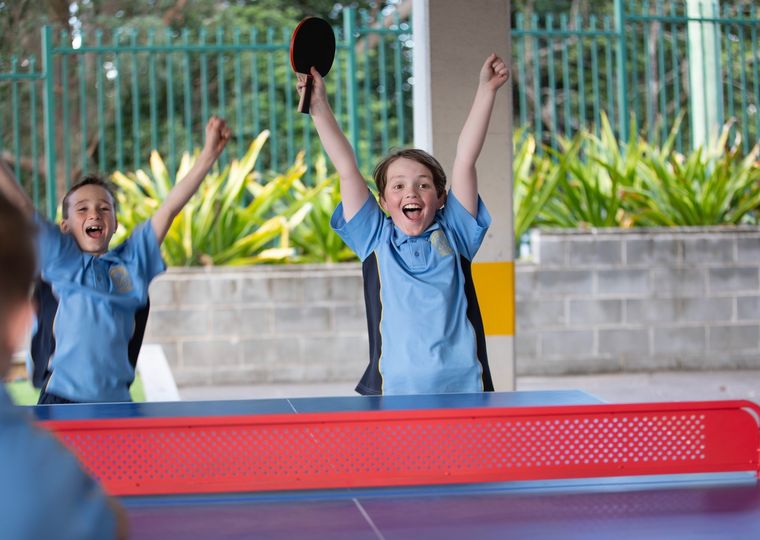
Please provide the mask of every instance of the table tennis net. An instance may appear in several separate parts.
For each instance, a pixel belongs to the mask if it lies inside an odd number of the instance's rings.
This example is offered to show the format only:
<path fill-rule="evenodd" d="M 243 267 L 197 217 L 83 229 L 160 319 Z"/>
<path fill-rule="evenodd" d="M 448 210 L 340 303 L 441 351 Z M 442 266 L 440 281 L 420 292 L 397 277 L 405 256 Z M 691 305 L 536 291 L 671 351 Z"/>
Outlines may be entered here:
<path fill-rule="evenodd" d="M 109 419 L 41 422 L 80 458 L 85 468 L 101 481 L 107 491 L 115 495 L 146 495 L 176 493 L 206 493 L 453 484 L 625 476 L 751 471 L 757 473 L 760 448 L 760 407 L 748 401 L 709 402 L 388 411 L 340 412 L 299 414 Z"/>

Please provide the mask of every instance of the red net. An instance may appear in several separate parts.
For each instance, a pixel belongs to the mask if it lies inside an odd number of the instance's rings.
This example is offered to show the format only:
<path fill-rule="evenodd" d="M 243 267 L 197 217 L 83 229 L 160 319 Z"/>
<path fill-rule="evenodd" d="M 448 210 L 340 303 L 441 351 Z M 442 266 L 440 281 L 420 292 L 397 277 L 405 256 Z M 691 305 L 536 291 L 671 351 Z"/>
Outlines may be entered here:
<path fill-rule="evenodd" d="M 108 492 L 120 495 L 366 487 L 687 473 L 758 471 L 760 407 L 749 401 L 691 403 L 422 410 L 212 417 L 55 421 L 43 423 L 80 457 L 86 468 L 103 483 Z"/>

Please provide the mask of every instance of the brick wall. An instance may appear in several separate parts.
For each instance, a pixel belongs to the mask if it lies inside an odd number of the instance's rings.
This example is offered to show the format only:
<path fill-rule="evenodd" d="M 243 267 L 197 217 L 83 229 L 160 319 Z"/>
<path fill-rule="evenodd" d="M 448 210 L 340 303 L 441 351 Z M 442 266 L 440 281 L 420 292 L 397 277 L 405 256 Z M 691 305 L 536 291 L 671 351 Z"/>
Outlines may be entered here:
<path fill-rule="evenodd" d="M 242 268 L 224 267 L 204 270 L 171 268 L 153 283 L 150 290 L 151 308 L 145 342 L 162 345 L 178 385 L 217 384 L 247 384 L 257 382 L 287 382 L 356 381 L 363 371 L 368 357 L 368 349 L 360 264 L 279 266 Z"/>
<path fill-rule="evenodd" d="M 519 374 L 552 374 L 651 370 L 656 369 L 711 369 L 760 367 L 760 228 L 685 228 L 681 229 L 625 230 L 611 229 L 582 232 L 557 230 L 537 232 L 532 240 L 535 256 L 532 262 L 519 262 L 516 267 L 516 355 Z"/>
<path fill-rule="evenodd" d="M 760 368 L 760 228 L 700 228 L 641 231 L 602 230 L 585 232 L 542 231 L 533 238 L 534 260 L 516 263 L 517 374 L 527 375 L 680 369 Z M 258 382 L 356 382 L 366 366 L 368 351 L 360 264 L 281 266 L 239 268 L 171 269 L 151 285 L 151 311 L 145 343 L 161 343 L 179 386 L 202 384 L 246 384 Z"/>

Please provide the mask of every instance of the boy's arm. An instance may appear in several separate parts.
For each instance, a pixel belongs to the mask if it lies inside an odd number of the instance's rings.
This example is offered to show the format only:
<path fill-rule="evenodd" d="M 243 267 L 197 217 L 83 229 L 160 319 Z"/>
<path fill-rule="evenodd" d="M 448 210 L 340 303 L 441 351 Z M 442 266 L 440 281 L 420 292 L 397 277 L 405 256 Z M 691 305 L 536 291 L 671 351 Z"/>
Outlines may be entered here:
<path fill-rule="evenodd" d="M 459 137 L 452 172 L 452 184 L 451 188 L 457 199 L 472 216 L 477 216 L 477 203 L 478 197 L 477 176 L 475 164 L 483 146 L 497 90 L 509 79 L 509 72 L 503 60 L 492 53 L 486 60 L 481 69 L 479 77 L 479 83 L 472 106 Z"/>
<path fill-rule="evenodd" d="M 340 128 L 327 100 L 324 81 L 316 69 L 312 68 L 313 85 L 310 104 L 310 113 L 321 142 L 324 149 L 339 174 L 340 190 L 343 207 L 344 218 L 347 222 L 359 211 L 366 201 L 369 195 L 369 190 L 358 168 L 354 151 Z M 297 86 L 299 94 L 303 92 L 306 77 L 299 73 Z"/>
<path fill-rule="evenodd" d="M 213 115 L 207 123 L 205 134 L 206 138 L 204 148 L 187 175 L 177 182 L 151 219 L 152 226 L 159 244 L 163 241 L 175 217 L 197 190 L 210 169 L 221 153 L 231 135 L 231 131 L 223 120 Z"/>
<path fill-rule="evenodd" d="M 4 160 L 0 159 L 0 192 L 25 215 L 29 219 L 33 218 L 34 208 L 33 203 L 29 197 L 17 181 L 15 175 Z"/>

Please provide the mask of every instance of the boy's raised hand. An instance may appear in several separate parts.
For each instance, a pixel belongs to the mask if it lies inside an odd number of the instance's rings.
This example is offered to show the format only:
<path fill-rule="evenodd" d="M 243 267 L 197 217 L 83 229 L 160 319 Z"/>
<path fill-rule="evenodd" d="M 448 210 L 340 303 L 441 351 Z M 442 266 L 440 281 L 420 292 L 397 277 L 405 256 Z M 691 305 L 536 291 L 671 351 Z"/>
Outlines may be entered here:
<path fill-rule="evenodd" d="M 218 158 L 226 145 L 232 134 L 231 130 L 223 119 L 216 116 L 212 116 L 207 123 L 205 133 L 205 142 L 203 152 L 214 160 Z"/>
<path fill-rule="evenodd" d="M 480 84 L 494 91 L 498 90 L 509 78 L 510 72 L 503 60 L 493 52 L 485 61 L 480 71 L 479 80 Z"/>
<path fill-rule="evenodd" d="M 317 70 L 311 66 L 310 71 L 312 79 L 312 87 L 309 106 L 309 110 L 310 114 L 318 114 L 324 110 L 324 106 L 327 102 L 326 92 L 324 80 Z M 307 77 L 305 74 L 297 73 L 297 82 L 296 86 L 299 96 L 302 95 L 307 84 Z"/>

